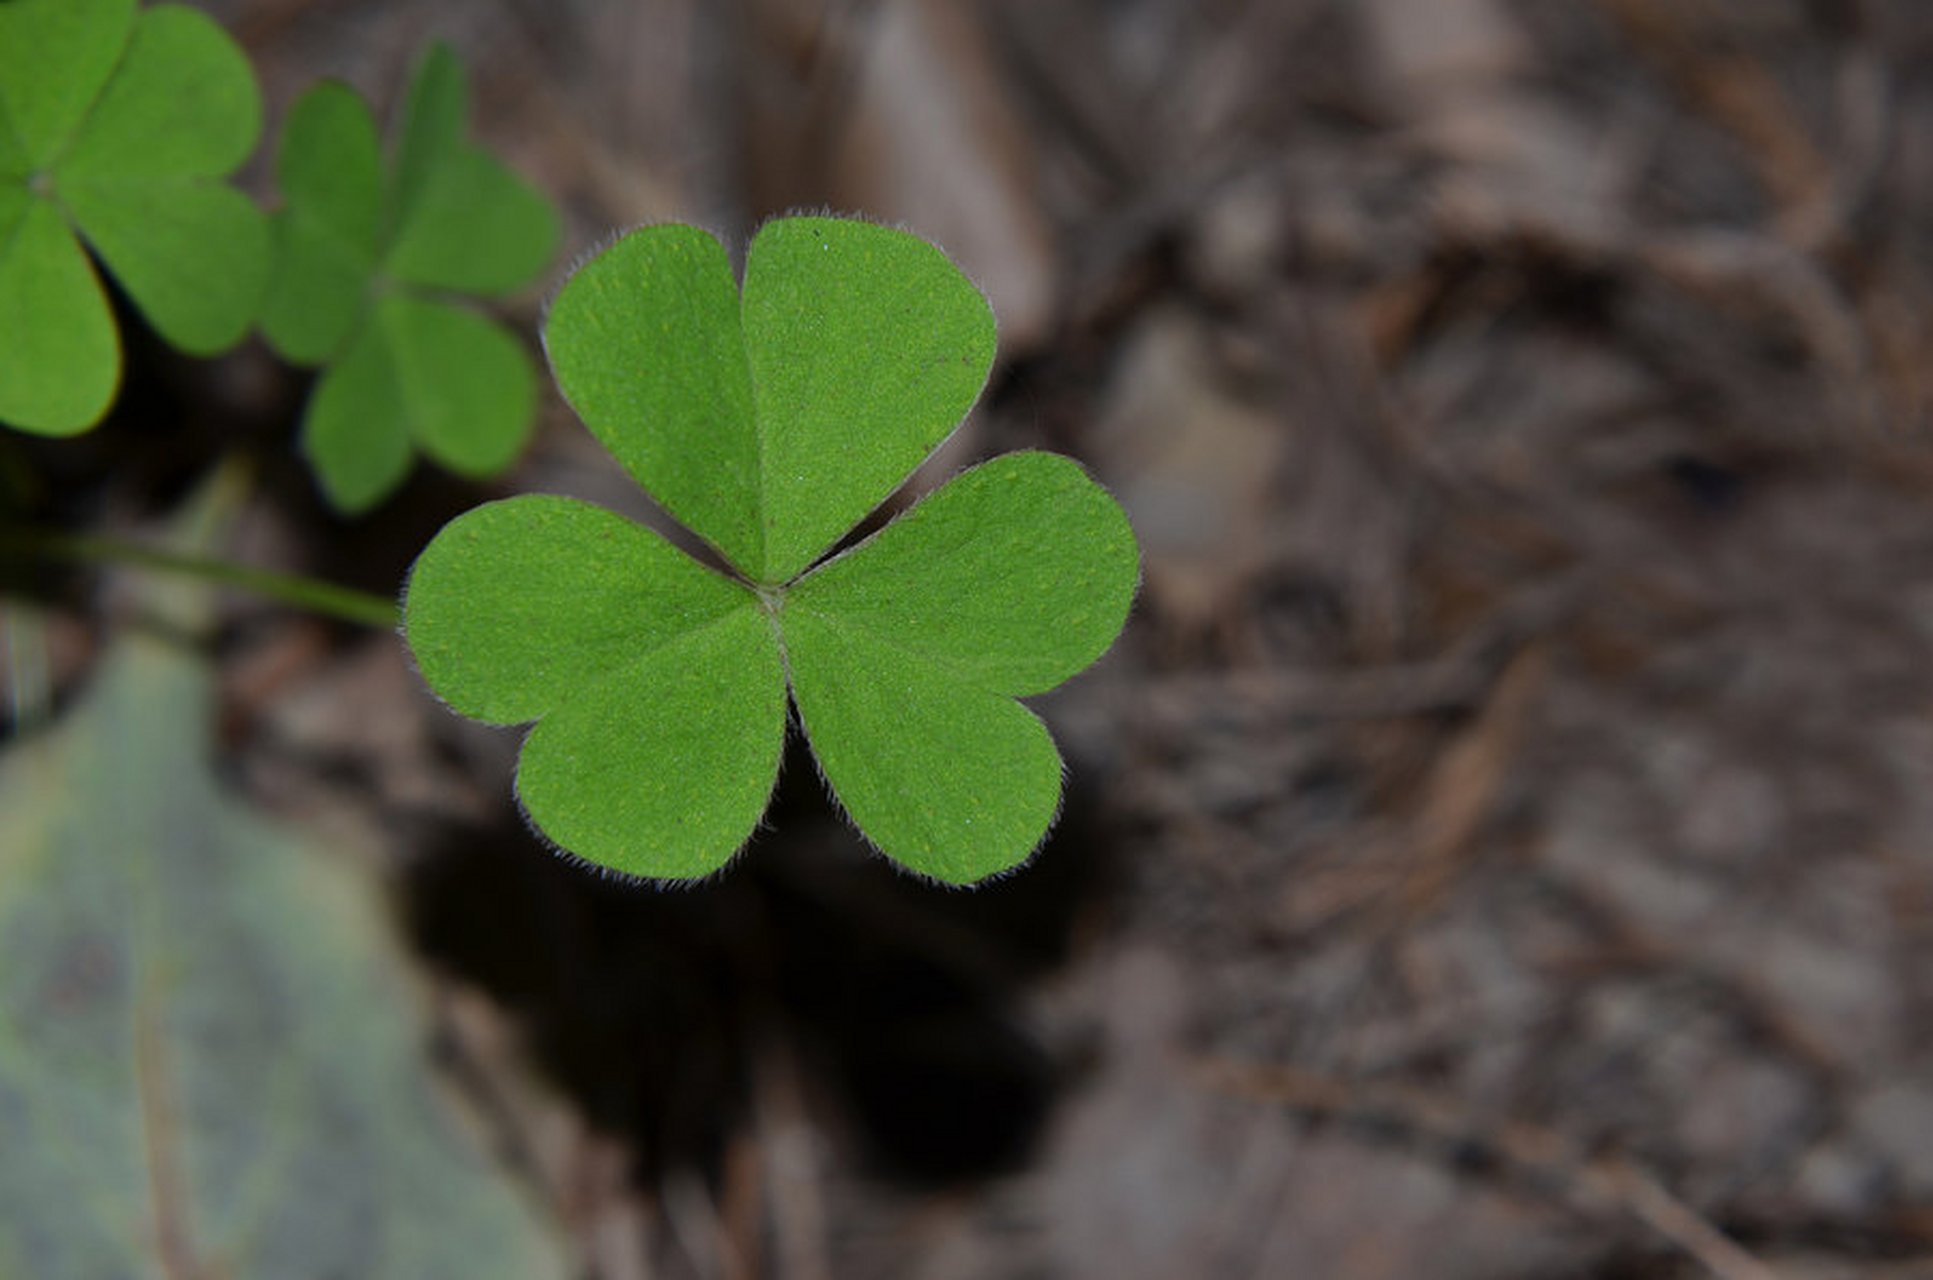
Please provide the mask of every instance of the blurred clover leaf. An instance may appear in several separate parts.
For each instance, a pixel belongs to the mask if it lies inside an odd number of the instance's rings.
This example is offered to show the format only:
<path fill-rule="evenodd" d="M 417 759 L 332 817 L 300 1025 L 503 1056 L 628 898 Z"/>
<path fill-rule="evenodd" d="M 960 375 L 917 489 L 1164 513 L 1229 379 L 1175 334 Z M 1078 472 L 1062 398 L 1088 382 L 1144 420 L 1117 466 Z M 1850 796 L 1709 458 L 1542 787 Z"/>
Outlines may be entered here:
<path fill-rule="evenodd" d="M 156 577 L 131 597 L 152 625 L 131 627 L 104 656 L 71 715 L 0 753 L 0 956 L 0 1131 L 0 1274 L 7 1277 L 238 1280 L 554 1280 L 575 1273 L 508 1177 L 491 1166 L 439 1092 L 424 1053 L 429 1037 L 368 851 L 327 850 L 264 818 L 231 794 L 210 752 L 216 677 L 200 642 L 211 633 L 215 593 L 208 585 Z M 203 547 L 228 530 L 238 492 L 215 486 L 191 507 L 180 531 Z"/>
<path fill-rule="evenodd" d="M 768 222 L 751 243 L 741 292 L 721 244 L 697 228 L 665 224 L 632 232 L 578 270 L 551 306 L 544 336 L 558 385 L 594 434 L 670 513 L 719 552 L 731 572 L 713 572 L 643 526 L 570 498 L 528 495 L 484 505 L 451 521 L 416 562 L 405 599 L 405 631 L 428 684 L 458 711 L 497 724 L 537 721 L 521 749 L 517 790 L 533 822 L 564 850 L 617 873 L 660 879 L 701 877 L 724 865 L 758 825 L 779 771 L 789 692 L 824 777 L 861 833 L 904 868 L 945 883 L 968 884 L 1018 865 L 1040 842 L 1058 810 L 1063 765 L 1045 726 L 1014 699 L 1048 690 L 1096 660 L 1122 628 L 1138 579 L 1138 549 L 1120 506 L 1073 461 L 1039 451 L 1004 455 L 961 474 L 865 541 L 822 561 L 825 551 L 892 493 L 959 422 L 983 388 L 995 350 L 994 316 L 978 290 L 935 248 L 907 233 L 858 221 L 805 216 Z"/>
<path fill-rule="evenodd" d="M 240 341 L 256 315 L 269 269 L 269 235 L 263 216 L 251 201 L 223 181 L 251 152 L 261 131 L 262 101 L 245 55 L 211 19 L 194 9 L 162 4 L 137 13 L 134 0 L 4 0 L 0 16 L 0 420 L 39 434 L 72 436 L 96 424 L 112 403 L 121 377 L 121 349 L 112 309 L 86 249 L 93 250 L 162 339 L 195 355 L 213 354 Z"/>
<path fill-rule="evenodd" d="M 278 257 L 262 323 L 270 345 L 291 362 L 325 366 L 303 422 L 303 444 L 328 499 L 343 512 L 364 512 L 397 489 L 409 470 L 415 447 L 454 472 L 478 478 L 503 471 L 518 455 L 534 423 L 538 383 L 530 358 L 517 338 L 457 299 L 460 295 L 499 297 L 530 284 L 552 258 L 561 235 L 557 215 L 545 199 L 491 155 L 466 141 L 467 95 L 462 68 L 449 48 L 438 45 L 416 70 L 388 183 L 374 119 L 366 103 L 343 83 L 323 82 L 298 99 L 287 116 L 275 170 L 285 203 L 274 219 Z"/>

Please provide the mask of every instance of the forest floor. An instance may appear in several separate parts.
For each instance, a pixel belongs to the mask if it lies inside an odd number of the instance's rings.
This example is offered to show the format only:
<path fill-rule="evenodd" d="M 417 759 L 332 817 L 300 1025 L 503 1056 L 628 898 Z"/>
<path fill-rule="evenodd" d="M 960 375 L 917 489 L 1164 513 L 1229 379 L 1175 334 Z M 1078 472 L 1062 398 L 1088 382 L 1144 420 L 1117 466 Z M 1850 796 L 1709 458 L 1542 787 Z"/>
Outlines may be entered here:
<path fill-rule="evenodd" d="M 739 238 L 770 212 L 821 206 L 901 222 L 945 246 L 992 295 L 1003 353 L 984 403 L 926 478 L 1004 448 L 1047 446 L 1080 457 L 1126 504 L 1143 544 L 1146 580 L 1128 632 L 1100 666 L 1038 703 L 1070 763 L 1065 818 L 1026 872 L 970 895 L 916 885 L 864 851 L 795 753 L 767 828 L 724 877 L 679 894 L 598 882 L 544 852 L 509 798 L 517 734 L 460 721 L 427 696 L 397 641 L 237 601 L 223 636 L 224 753 L 259 803 L 377 854 L 436 993 L 437 1059 L 597 1280 L 698 1276 L 921 1280 L 982 1277 L 1870 1280 L 1933 1274 L 1933 18 L 1924 0 L 734 0 L 226 0 L 210 4 L 262 66 L 273 118 L 316 75 L 339 75 L 390 102 L 423 41 L 450 39 L 472 67 L 480 135 L 566 206 L 571 260 L 627 224 L 683 217 Z M 541 488 L 645 514 L 644 498 L 555 398 L 520 469 L 488 489 L 425 473 L 366 521 L 330 517 L 286 448 L 304 386 L 256 350 L 207 365 L 144 356 L 133 403 L 220 407 L 162 439 L 121 413 L 99 437 L 35 453 L 73 520 L 156 509 L 236 430 L 270 455 L 248 555 L 389 594 L 439 523 L 491 493 Z M 105 624 L 78 582 L 52 625 L 58 679 L 80 682 Z"/>

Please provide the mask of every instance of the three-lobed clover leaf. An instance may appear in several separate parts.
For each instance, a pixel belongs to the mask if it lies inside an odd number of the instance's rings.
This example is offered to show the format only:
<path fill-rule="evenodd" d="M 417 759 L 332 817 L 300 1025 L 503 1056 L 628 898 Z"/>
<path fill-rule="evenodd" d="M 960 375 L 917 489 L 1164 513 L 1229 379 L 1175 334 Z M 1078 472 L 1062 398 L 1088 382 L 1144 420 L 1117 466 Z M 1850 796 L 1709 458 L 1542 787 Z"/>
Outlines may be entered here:
<path fill-rule="evenodd" d="M 768 222 L 751 242 L 741 291 L 722 245 L 697 228 L 662 224 L 630 233 L 579 270 L 552 304 L 545 342 L 560 389 L 599 440 L 671 514 L 723 555 L 733 573 L 714 573 L 654 532 L 610 512 L 566 497 L 526 495 L 484 505 L 453 520 L 421 554 L 407 587 L 404 630 L 426 680 L 455 710 L 495 724 L 535 723 L 522 748 L 516 786 L 529 817 L 564 850 L 622 874 L 663 879 L 703 877 L 726 863 L 758 826 L 778 774 L 789 695 L 825 778 L 860 832 L 897 863 L 935 880 L 966 885 L 1019 864 L 1038 845 L 1058 810 L 1063 766 L 1045 726 L 1015 698 L 1048 690 L 1096 660 L 1122 628 L 1138 580 L 1138 551 L 1121 507 L 1072 460 L 1039 451 L 1004 455 L 960 474 L 863 542 L 825 559 L 827 550 L 890 494 L 957 425 L 982 389 L 994 356 L 994 319 L 981 293 L 935 248 L 904 232 L 856 221 L 804 216 Z"/>
<path fill-rule="evenodd" d="M 553 255 L 561 234 L 550 203 L 492 156 L 466 140 L 467 94 L 461 67 L 451 50 L 439 44 L 425 56 L 412 83 L 391 175 L 386 183 L 376 121 L 361 97 L 341 82 L 319 83 L 293 105 L 284 128 L 275 171 L 285 204 L 274 218 L 278 259 L 262 321 L 270 345 L 292 362 L 325 366 L 304 417 L 302 442 L 327 497 L 341 510 L 360 513 L 401 485 L 417 448 L 448 469 L 476 478 L 496 474 L 515 460 L 534 425 L 538 386 L 530 358 L 515 337 L 455 298 L 509 294 L 536 279 Z"/>
<path fill-rule="evenodd" d="M 87 250 L 106 265 L 153 328 L 170 344 L 196 355 L 214 354 L 240 341 L 254 318 L 269 271 L 269 232 L 260 211 L 225 180 L 253 150 L 263 122 L 260 94 L 244 54 L 212 19 L 186 6 L 158 5 L 137 13 L 135 0 L 7 0 L 0 4 L 0 421 L 44 435 L 73 435 L 95 425 L 113 402 L 121 378 L 121 348 L 112 310 Z"/>

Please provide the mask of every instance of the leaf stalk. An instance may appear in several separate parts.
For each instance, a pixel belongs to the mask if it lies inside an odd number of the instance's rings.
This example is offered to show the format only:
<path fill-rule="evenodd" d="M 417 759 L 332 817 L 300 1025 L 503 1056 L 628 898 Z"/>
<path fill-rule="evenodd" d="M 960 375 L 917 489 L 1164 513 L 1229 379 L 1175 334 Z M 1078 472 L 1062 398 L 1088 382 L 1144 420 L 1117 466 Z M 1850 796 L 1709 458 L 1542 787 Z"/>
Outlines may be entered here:
<path fill-rule="evenodd" d="M 0 555 L 15 553 L 44 559 L 102 565 L 120 565 L 151 571 L 183 575 L 354 624 L 391 629 L 399 623 L 396 601 L 306 576 L 271 571 L 219 558 L 179 553 L 105 535 L 22 529 L 0 530 Z"/>

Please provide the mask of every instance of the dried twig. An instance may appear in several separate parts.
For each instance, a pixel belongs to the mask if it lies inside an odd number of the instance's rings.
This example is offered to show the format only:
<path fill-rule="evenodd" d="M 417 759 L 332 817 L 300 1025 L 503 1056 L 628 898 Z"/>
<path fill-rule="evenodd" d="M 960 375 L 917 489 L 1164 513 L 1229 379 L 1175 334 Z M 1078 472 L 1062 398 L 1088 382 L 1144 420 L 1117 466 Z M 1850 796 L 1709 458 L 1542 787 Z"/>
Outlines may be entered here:
<path fill-rule="evenodd" d="M 1287 1067 L 1209 1059 L 1193 1063 L 1191 1075 L 1204 1087 L 1221 1094 L 1280 1105 L 1305 1115 L 1363 1124 L 1384 1132 L 1392 1129 L 1416 1142 L 1467 1153 L 1474 1148 L 1498 1172 L 1548 1190 L 1583 1211 L 1602 1215 L 1609 1209 L 1642 1223 L 1720 1280 L 1780 1280 L 1779 1273 L 1757 1259 L 1634 1162 L 1621 1157 L 1588 1155 L 1558 1131 L 1518 1122 L 1487 1122 L 1445 1097 L 1401 1086 L 1364 1084 Z"/>

